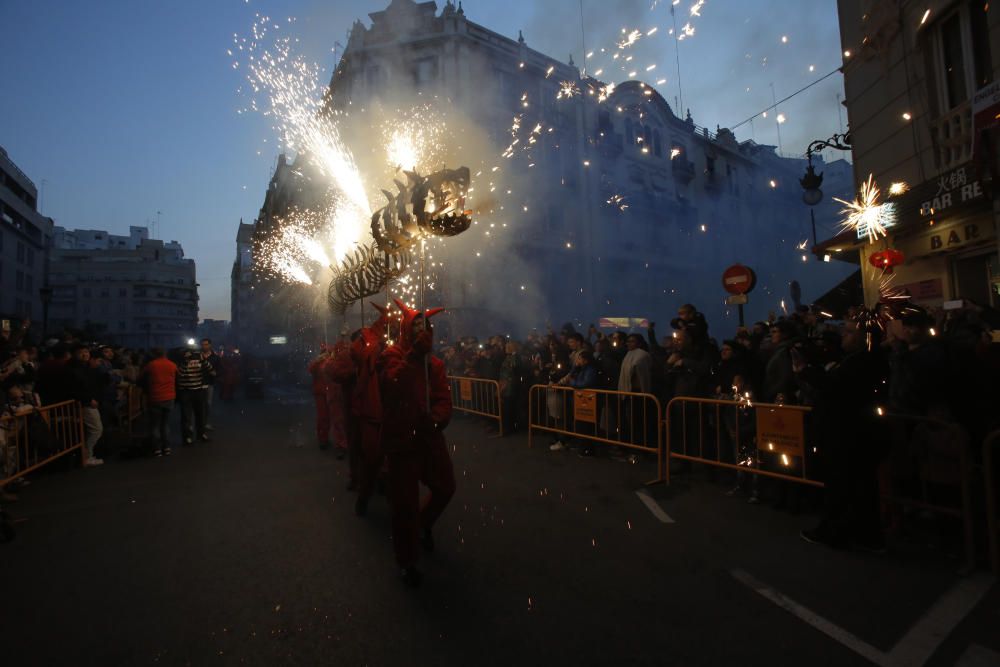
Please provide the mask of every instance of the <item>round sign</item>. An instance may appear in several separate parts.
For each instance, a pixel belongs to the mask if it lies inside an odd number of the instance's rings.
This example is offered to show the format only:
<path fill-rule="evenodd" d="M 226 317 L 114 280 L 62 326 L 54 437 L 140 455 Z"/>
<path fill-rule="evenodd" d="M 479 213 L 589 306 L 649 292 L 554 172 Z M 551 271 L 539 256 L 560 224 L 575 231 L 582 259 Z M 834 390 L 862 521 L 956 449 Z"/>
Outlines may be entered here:
<path fill-rule="evenodd" d="M 724 272 L 722 281 L 724 289 L 729 293 L 733 295 L 742 295 L 747 294 L 753 290 L 756 284 L 756 276 L 753 270 L 742 265 L 737 264 L 730 267 Z"/>

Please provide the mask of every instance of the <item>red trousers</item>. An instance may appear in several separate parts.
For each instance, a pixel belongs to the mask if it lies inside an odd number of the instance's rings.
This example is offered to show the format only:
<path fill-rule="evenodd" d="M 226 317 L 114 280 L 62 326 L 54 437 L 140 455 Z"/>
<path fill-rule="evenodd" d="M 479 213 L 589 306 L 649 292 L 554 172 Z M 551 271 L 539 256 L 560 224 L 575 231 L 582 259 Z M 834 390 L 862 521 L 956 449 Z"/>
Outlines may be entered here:
<path fill-rule="evenodd" d="M 327 401 L 329 408 L 330 420 L 333 433 L 333 445 L 339 449 L 348 449 L 347 435 L 345 425 L 345 403 L 342 390 L 340 385 L 332 385 L 327 390 Z"/>
<path fill-rule="evenodd" d="M 329 438 L 331 423 L 330 407 L 325 393 L 316 393 L 314 396 L 316 408 L 316 417 L 317 439 L 320 444 L 325 444 L 329 442 Z"/>
<path fill-rule="evenodd" d="M 392 512 L 392 528 L 394 549 L 397 562 L 402 568 L 412 565 L 418 560 L 420 529 L 431 528 L 440 516 L 455 493 L 456 486 L 452 464 L 443 435 L 437 432 L 428 442 L 420 442 L 415 450 L 400 452 L 395 451 L 387 453 L 388 465 L 388 491 Z M 429 493 L 421 500 L 419 486 L 421 482 L 428 487 Z"/>

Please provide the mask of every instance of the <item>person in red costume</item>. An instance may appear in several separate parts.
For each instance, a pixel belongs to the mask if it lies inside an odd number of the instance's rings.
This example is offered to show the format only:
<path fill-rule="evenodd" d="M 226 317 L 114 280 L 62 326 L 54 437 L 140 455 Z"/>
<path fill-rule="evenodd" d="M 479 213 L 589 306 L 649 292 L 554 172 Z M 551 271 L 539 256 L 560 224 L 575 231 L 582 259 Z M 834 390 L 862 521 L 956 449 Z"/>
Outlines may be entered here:
<path fill-rule="evenodd" d="M 320 449 L 328 449 L 330 445 L 329 439 L 331 423 L 327 394 L 328 390 L 328 381 L 323 369 L 330 357 L 329 349 L 325 343 L 320 343 L 321 353 L 309 363 L 307 369 L 312 378 L 312 392 L 315 400 L 316 414 L 317 441 Z"/>
<path fill-rule="evenodd" d="M 383 352 L 380 373 L 384 411 L 382 445 L 388 460 L 388 489 L 392 512 L 392 530 L 395 555 L 405 583 L 411 586 L 418 586 L 422 578 L 415 566 L 421 543 L 428 552 L 433 550 L 432 527 L 456 491 L 454 473 L 443 432 L 450 420 L 452 411 L 450 387 L 443 362 L 432 354 L 432 330 L 429 319 L 443 309 L 433 309 L 423 312 L 412 310 L 396 299 L 402 314 L 399 340 Z M 430 493 L 421 500 L 419 490 L 421 481 L 428 487 Z"/>
<path fill-rule="evenodd" d="M 337 356 L 350 354 L 348 346 L 341 342 L 328 347 L 328 358 L 319 371 L 326 380 L 326 399 L 332 433 L 332 443 L 335 449 L 337 459 L 342 460 L 348 456 L 349 450 L 345 422 L 345 413 L 347 412 L 345 404 L 345 396 L 341 384 L 331 380 L 330 375 L 327 371 L 328 366 L 335 363 Z"/>
<path fill-rule="evenodd" d="M 326 368 L 328 377 L 340 386 L 347 408 L 344 413 L 346 435 L 350 460 L 350 473 L 349 490 L 359 491 L 354 510 L 360 516 L 364 516 L 384 459 L 381 446 L 382 412 L 382 402 L 377 368 L 380 357 L 386 345 L 386 334 L 390 320 L 388 309 L 372 304 L 380 313 L 379 319 L 369 327 L 365 327 L 354 335 L 347 354 L 336 354 Z"/>

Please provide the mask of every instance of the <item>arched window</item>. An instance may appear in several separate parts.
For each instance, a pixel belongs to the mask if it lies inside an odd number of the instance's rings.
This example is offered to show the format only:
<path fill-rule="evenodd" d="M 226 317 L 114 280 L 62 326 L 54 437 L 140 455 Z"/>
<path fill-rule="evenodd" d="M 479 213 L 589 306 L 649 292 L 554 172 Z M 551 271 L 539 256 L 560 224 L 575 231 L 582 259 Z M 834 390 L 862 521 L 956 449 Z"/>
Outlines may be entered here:
<path fill-rule="evenodd" d="M 643 130 L 644 147 L 648 148 L 652 146 L 653 140 L 652 129 L 647 125 Z"/>
<path fill-rule="evenodd" d="M 653 134 L 654 134 L 654 154 L 658 157 L 662 157 L 662 145 L 661 136 L 658 130 L 655 130 Z"/>
<path fill-rule="evenodd" d="M 635 143 L 635 140 L 633 128 L 633 123 L 630 118 L 626 118 L 625 123 L 626 145 L 631 145 Z"/>

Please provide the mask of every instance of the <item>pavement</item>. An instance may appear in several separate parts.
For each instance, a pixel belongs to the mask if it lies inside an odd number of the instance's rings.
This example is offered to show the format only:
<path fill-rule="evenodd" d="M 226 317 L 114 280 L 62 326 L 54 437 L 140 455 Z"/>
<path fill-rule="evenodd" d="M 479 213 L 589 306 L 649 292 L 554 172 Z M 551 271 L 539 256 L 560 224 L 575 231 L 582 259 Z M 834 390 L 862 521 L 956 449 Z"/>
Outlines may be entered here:
<path fill-rule="evenodd" d="M 792 514 L 727 496 L 724 476 L 678 475 L 670 486 L 644 486 L 656 474 L 653 460 L 632 464 L 548 450 L 544 435 L 529 449 L 526 436 L 489 437 L 481 420 L 461 416 L 447 429 L 459 490 L 435 530 L 437 551 L 421 560 L 425 581 L 418 591 L 404 587 L 392 560 L 388 505 L 376 496 L 365 519 L 354 516 L 345 463 L 314 445 L 310 396 L 293 387 L 259 399 L 215 405 L 213 443 L 175 449 L 171 458 L 112 461 L 97 469 L 73 469 L 37 474 L 11 510 L 19 518 L 17 539 L 0 547 L 0 653 L 14 665 L 727 665 L 999 665 L 1000 589 L 988 575 L 959 576 L 959 558 L 925 549 L 882 556 L 831 550 L 800 541 L 797 531 L 814 523 L 815 516 Z"/>

